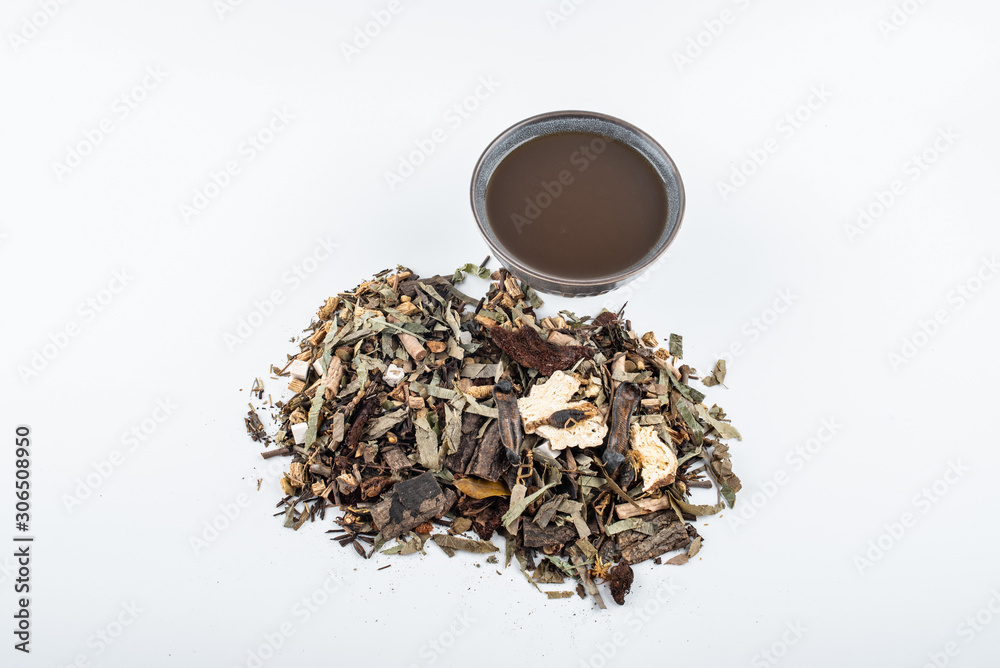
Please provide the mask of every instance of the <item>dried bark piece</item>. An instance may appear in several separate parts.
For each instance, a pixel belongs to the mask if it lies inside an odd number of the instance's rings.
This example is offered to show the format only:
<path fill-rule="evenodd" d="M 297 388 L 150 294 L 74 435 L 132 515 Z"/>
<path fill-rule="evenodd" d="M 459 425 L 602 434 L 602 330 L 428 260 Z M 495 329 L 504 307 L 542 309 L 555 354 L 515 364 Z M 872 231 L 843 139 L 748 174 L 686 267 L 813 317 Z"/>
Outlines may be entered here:
<path fill-rule="evenodd" d="M 454 473 L 467 474 L 467 470 L 477 447 L 476 436 L 486 418 L 469 412 L 463 414 L 460 440 L 457 449 L 446 457 L 446 466 Z"/>
<path fill-rule="evenodd" d="M 373 396 L 364 401 L 354 418 L 354 420 L 347 434 L 347 444 L 349 452 L 354 452 L 357 448 L 363 435 L 369 419 L 377 413 L 379 408 L 379 403 L 376 396 Z"/>
<path fill-rule="evenodd" d="M 478 444 L 466 472 L 468 475 L 475 476 L 496 482 L 510 468 L 510 464 L 504 454 L 504 447 L 500 438 L 499 426 L 495 421 L 487 430 L 482 439 Z"/>
<path fill-rule="evenodd" d="M 609 474 L 613 476 L 625 461 L 624 452 L 628 442 L 630 417 L 641 398 L 641 391 L 636 384 L 629 382 L 623 382 L 618 386 L 613 399 L 610 416 L 610 433 L 607 446 L 603 456 L 603 461 Z"/>
<path fill-rule="evenodd" d="M 472 413 L 464 413 L 462 420 L 462 433 L 457 451 L 450 454 L 446 459 L 446 466 L 454 473 L 477 477 L 493 482 L 497 482 L 510 465 L 504 453 L 504 447 L 500 439 L 499 427 L 496 422 L 491 424 L 481 439 L 476 436 L 486 418 Z"/>
<path fill-rule="evenodd" d="M 623 605 L 625 600 L 625 596 L 629 593 L 634 579 L 634 574 L 629 564 L 623 561 L 609 570 L 610 582 L 610 587 L 613 599 L 618 605 Z"/>
<path fill-rule="evenodd" d="M 449 488 L 442 488 L 430 472 L 425 472 L 417 477 L 397 483 L 388 496 L 372 508 L 372 518 L 380 529 L 384 538 L 388 540 L 417 527 L 427 521 L 442 516 L 454 505 L 456 498 L 455 492 Z"/>
<path fill-rule="evenodd" d="M 392 480 L 384 476 L 378 476 L 363 481 L 361 485 L 362 493 L 363 498 L 370 499 L 376 498 L 384 492 L 386 488 L 392 485 Z"/>
<path fill-rule="evenodd" d="M 411 462 L 408 460 L 399 447 L 395 446 L 390 446 L 382 450 L 381 453 L 385 462 L 393 472 L 396 472 L 411 467 Z"/>
<path fill-rule="evenodd" d="M 329 366 L 325 375 L 321 380 L 324 387 L 324 397 L 328 400 L 333 400 L 336 396 L 339 390 L 345 371 L 345 367 L 338 356 L 331 357 Z"/>
<path fill-rule="evenodd" d="M 526 367 L 534 368 L 544 375 L 552 375 L 555 371 L 569 368 L 581 359 L 590 358 L 595 353 L 592 349 L 582 346 L 567 346 L 552 344 L 543 341 L 535 330 L 530 327 L 522 327 L 513 331 L 508 331 L 501 327 L 492 327 L 488 330 L 493 342 L 519 364 Z"/>
<path fill-rule="evenodd" d="M 520 463 L 520 458 L 524 435 L 519 410 L 519 402 L 512 384 L 509 380 L 504 379 L 495 384 L 493 391 L 493 395 L 499 415 L 498 421 L 500 438 L 504 446 L 507 459 L 513 467 Z"/>
<path fill-rule="evenodd" d="M 674 482 L 678 466 L 678 459 L 671 449 L 661 440 L 657 433 L 656 428 L 651 426 L 641 427 L 634 423 L 629 430 L 631 444 L 638 464 L 641 468 L 641 474 L 643 481 L 643 491 L 646 492 L 666 486 Z"/>
<path fill-rule="evenodd" d="M 579 341 L 572 336 L 556 331 L 551 331 L 546 342 L 563 346 L 579 346 Z"/>
<path fill-rule="evenodd" d="M 635 564 L 661 555 L 669 551 L 687 547 L 691 540 L 686 528 L 673 511 L 663 511 L 649 517 L 648 520 L 656 532 L 652 537 L 635 530 L 629 530 L 621 533 L 618 538 L 618 546 L 621 551 L 623 559 L 630 564 Z"/>
<path fill-rule="evenodd" d="M 618 321 L 616 314 L 610 311 L 603 311 L 594 318 L 593 322 L 595 326 L 606 327 L 612 325 L 616 325 Z"/>
<path fill-rule="evenodd" d="M 656 499 L 644 499 L 634 502 L 635 505 L 628 503 L 619 504 L 615 506 L 615 512 L 620 519 L 626 519 L 632 517 L 670 508 L 670 500 L 668 496 L 664 496 Z"/>
<path fill-rule="evenodd" d="M 472 527 L 482 539 L 489 540 L 493 534 L 502 525 L 502 518 L 509 508 L 509 501 L 505 498 L 495 497 L 490 499 L 476 500 L 463 496 L 458 500 L 457 509 L 461 516 L 472 519 Z"/>
<path fill-rule="evenodd" d="M 252 407 L 248 412 L 248 416 L 244 419 L 246 427 L 248 433 L 254 441 L 264 441 L 265 443 L 270 442 L 260 418 Z"/>
<path fill-rule="evenodd" d="M 538 548 L 556 546 L 573 542 L 577 537 L 577 531 L 572 524 L 568 524 L 560 526 L 553 524 L 541 529 L 534 521 L 525 521 L 523 524 L 524 546 Z"/>
<path fill-rule="evenodd" d="M 318 320 L 330 320 L 338 307 L 340 300 L 338 297 L 328 297 L 323 306 L 318 310 L 317 314 Z"/>

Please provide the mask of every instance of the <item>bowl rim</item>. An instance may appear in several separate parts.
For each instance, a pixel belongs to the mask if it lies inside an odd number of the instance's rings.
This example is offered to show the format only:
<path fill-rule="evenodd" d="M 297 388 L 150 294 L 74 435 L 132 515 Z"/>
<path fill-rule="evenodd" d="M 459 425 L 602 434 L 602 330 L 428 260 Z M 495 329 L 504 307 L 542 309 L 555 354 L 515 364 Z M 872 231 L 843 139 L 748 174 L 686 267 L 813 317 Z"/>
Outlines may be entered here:
<path fill-rule="evenodd" d="M 481 154 L 474 168 L 470 188 L 470 202 L 478 229 L 491 250 L 505 264 L 512 265 L 522 274 L 536 279 L 539 284 L 555 284 L 570 289 L 574 287 L 591 288 L 612 284 L 623 284 L 646 270 L 660 258 L 675 238 L 682 225 L 686 201 L 684 185 L 676 164 L 667 151 L 650 135 L 631 123 L 610 115 L 598 112 L 568 109 L 541 113 L 524 119 L 508 127 L 493 139 Z M 502 143 L 521 129 L 547 121 L 574 118 L 593 119 L 618 126 L 639 136 L 646 144 L 654 149 L 668 166 L 677 190 L 676 223 L 669 228 L 670 214 L 663 235 L 657 240 L 658 250 L 644 257 L 642 261 L 618 273 L 589 278 L 571 278 L 544 273 L 525 264 L 518 260 L 495 240 L 487 230 L 487 223 L 480 218 L 477 206 L 477 186 L 485 163 Z M 497 163 L 501 162 L 505 157 L 532 137 L 511 147 Z M 483 198 L 485 208 L 485 188 Z"/>

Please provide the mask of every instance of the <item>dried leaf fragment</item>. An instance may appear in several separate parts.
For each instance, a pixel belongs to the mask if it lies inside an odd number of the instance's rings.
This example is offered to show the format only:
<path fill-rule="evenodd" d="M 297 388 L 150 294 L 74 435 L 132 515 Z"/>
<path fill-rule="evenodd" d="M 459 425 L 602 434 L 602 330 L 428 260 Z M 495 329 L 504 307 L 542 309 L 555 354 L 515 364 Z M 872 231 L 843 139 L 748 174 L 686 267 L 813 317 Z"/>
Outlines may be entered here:
<path fill-rule="evenodd" d="M 479 540 L 444 534 L 435 534 L 430 538 L 441 547 L 451 549 L 483 554 L 497 552 L 498 550 L 497 546 L 489 541 Z"/>
<path fill-rule="evenodd" d="M 725 378 L 727 371 L 726 361 L 723 359 L 719 359 L 716 363 L 712 373 L 702 379 L 702 383 L 706 386 L 713 386 L 724 383 Z"/>
<path fill-rule="evenodd" d="M 466 478 L 457 478 L 455 481 L 456 488 L 463 493 L 475 499 L 483 499 L 496 496 L 509 496 L 510 493 L 502 482 L 495 482 L 472 477 Z"/>

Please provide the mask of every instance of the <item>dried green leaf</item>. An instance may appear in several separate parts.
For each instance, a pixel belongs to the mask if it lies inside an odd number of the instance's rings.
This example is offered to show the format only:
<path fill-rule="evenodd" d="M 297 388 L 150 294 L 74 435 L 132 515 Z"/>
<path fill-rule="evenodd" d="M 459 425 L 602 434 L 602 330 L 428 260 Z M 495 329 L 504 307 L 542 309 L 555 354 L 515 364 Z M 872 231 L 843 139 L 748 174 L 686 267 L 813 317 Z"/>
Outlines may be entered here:
<path fill-rule="evenodd" d="M 465 280 L 466 274 L 471 274 L 483 279 L 488 280 L 491 274 L 490 270 L 484 267 L 481 267 L 471 263 L 467 263 L 456 269 L 452 278 L 452 283 L 460 283 Z"/>
<path fill-rule="evenodd" d="M 700 418 L 714 429 L 719 434 L 720 438 L 725 439 L 735 438 L 738 440 L 742 440 L 740 433 L 737 429 L 727 422 L 721 422 L 710 415 L 710 410 L 699 404 L 695 408 Z"/>
<path fill-rule="evenodd" d="M 442 304 L 446 304 L 447 302 L 434 288 L 427 284 L 423 282 L 419 282 L 418 284 L 421 288 L 423 290 L 434 299 Z"/>
<path fill-rule="evenodd" d="M 505 527 L 509 530 L 512 523 L 522 515 L 525 509 L 546 491 L 555 485 L 553 483 L 549 483 L 525 498 L 515 501 L 513 493 L 511 499 L 511 505 L 508 511 L 503 515 L 502 522 Z"/>
<path fill-rule="evenodd" d="M 439 448 L 438 437 L 436 433 L 430 425 L 428 421 L 427 415 L 422 415 L 414 420 L 416 442 L 417 446 L 418 463 L 426 469 L 431 471 L 435 471 L 441 468 L 441 459 L 439 455 Z"/>
<path fill-rule="evenodd" d="M 549 600 L 550 599 L 564 599 L 572 597 L 576 593 L 570 589 L 565 591 L 549 591 L 545 592 Z"/>
<path fill-rule="evenodd" d="M 324 393 L 321 388 L 316 393 L 311 404 L 307 420 L 308 427 L 305 436 L 304 445 L 307 450 L 313 446 L 316 440 L 320 414 L 324 405 Z"/>
<path fill-rule="evenodd" d="M 545 559 L 547 560 L 557 567 L 562 572 L 571 577 L 575 577 L 578 575 L 575 567 L 567 561 L 557 556 L 551 555 L 545 555 Z"/>
<path fill-rule="evenodd" d="M 724 509 L 725 504 L 721 502 L 714 505 L 696 505 L 690 504 L 682 500 L 673 500 L 680 509 L 687 513 L 700 517 L 714 515 Z"/>
<path fill-rule="evenodd" d="M 669 381 L 676 390 L 693 404 L 696 405 L 701 404 L 704 400 L 706 395 L 692 387 L 678 382 L 672 375 L 668 374 Z"/>
<path fill-rule="evenodd" d="M 408 413 L 408 409 L 404 407 L 392 412 L 384 414 L 372 420 L 367 424 L 365 434 L 366 438 L 371 439 L 379 438 L 385 434 L 394 427 L 404 421 L 407 417 Z"/>
<path fill-rule="evenodd" d="M 627 530 L 636 530 L 646 535 L 651 536 L 655 534 L 655 529 L 651 523 L 644 520 L 642 516 L 635 516 L 612 523 L 605 527 L 605 533 L 612 536 Z"/>
<path fill-rule="evenodd" d="M 725 383 L 724 382 L 727 371 L 726 361 L 720 358 L 716 363 L 711 375 L 707 376 L 702 379 L 702 383 L 706 386 L 713 386 Z"/>
<path fill-rule="evenodd" d="M 678 334 L 671 333 L 669 337 L 669 353 L 673 356 L 679 358 L 683 358 L 683 337 Z"/>
<path fill-rule="evenodd" d="M 676 409 L 681 416 L 691 432 L 692 437 L 692 441 L 696 446 L 700 446 L 704 439 L 704 430 L 690 410 L 690 405 L 683 399 L 677 402 Z"/>
<path fill-rule="evenodd" d="M 445 534 L 434 534 L 430 538 L 443 549 L 460 550 L 475 553 L 493 553 L 499 550 L 493 542 L 467 538 Z"/>
<path fill-rule="evenodd" d="M 688 557 L 692 558 L 697 555 L 701 548 L 702 542 L 702 538 L 700 535 L 695 537 L 690 546 L 687 553 Z"/>
<path fill-rule="evenodd" d="M 576 545 L 586 557 L 590 561 L 594 560 L 598 554 L 596 547 L 587 540 L 580 538 L 575 543 Z"/>

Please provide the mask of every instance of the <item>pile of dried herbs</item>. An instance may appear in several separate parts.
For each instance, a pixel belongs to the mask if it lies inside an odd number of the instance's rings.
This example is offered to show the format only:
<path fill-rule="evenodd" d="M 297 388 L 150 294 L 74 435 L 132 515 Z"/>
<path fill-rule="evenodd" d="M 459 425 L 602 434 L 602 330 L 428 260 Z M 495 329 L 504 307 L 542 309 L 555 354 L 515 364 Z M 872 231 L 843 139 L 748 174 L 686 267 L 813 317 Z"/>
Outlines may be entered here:
<path fill-rule="evenodd" d="M 290 380 L 291 399 L 273 404 L 279 428 L 272 440 L 253 407 L 245 421 L 253 439 L 277 445 L 262 456 L 290 456 L 291 462 L 280 483 L 285 496 L 278 504 L 289 528 L 323 517 L 328 506 L 342 509 L 333 540 L 354 547 L 360 555 L 423 553 L 428 539 L 451 557 L 458 550 L 487 554 L 499 551 L 491 539 L 496 533 L 506 537 L 506 564 L 515 559 L 534 586 L 578 580 L 577 593 L 605 607 L 597 583 L 608 582 L 613 599 L 621 605 L 634 579 L 631 565 L 678 550 L 667 563 L 682 564 L 697 553 L 703 541 L 691 522 L 733 504 L 741 483 L 733 472 L 725 439 L 741 437 L 718 406 L 705 407 L 705 395 L 690 384 L 695 370 L 677 363 L 682 356 L 682 337 L 672 334 L 664 350 L 651 331 L 639 336 L 621 314 L 604 311 L 592 319 L 563 311 L 558 316 L 538 317 L 538 295 L 503 270 L 493 272 L 470 263 L 451 275 L 421 279 L 406 268 L 382 272 L 353 290 L 327 299 L 300 342 L 300 352 L 271 373 Z M 457 289 L 468 272 L 493 281 L 486 296 L 476 300 Z M 688 501 L 691 488 L 717 488 L 716 505 L 694 505 Z M 724 382 L 726 367 L 721 360 L 701 382 L 708 387 Z M 546 591 L 550 599 L 571 596 L 572 591 Z M 253 386 L 259 400 L 263 397 L 263 383 Z"/>

